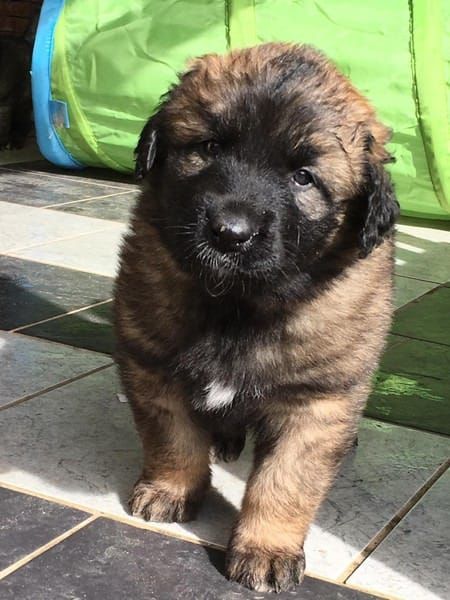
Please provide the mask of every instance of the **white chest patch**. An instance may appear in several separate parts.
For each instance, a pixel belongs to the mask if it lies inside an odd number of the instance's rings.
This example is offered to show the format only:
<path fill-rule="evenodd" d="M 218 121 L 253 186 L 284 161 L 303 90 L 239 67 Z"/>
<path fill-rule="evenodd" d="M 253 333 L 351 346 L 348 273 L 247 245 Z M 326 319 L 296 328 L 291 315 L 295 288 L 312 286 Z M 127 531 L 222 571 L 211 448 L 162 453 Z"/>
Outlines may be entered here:
<path fill-rule="evenodd" d="M 220 383 L 216 381 L 214 381 L 207 386 L 206 386 L 205 390 L 207 394 L 205 404 L 205 408 L 209 410 L 217 410 L 226 406 L 230 404 L 233 400 L 236 393 L 236 390 L 228 386 L 225 386 Z"/>

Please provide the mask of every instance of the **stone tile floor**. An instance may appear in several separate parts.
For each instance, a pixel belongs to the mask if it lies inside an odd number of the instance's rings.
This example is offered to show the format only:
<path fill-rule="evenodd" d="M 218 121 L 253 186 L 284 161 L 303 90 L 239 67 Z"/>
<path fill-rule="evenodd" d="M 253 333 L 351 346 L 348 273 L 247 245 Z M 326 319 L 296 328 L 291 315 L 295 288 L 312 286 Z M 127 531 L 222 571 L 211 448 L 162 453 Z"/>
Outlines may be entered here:
<path fill-rule="evenodd" d="M 119 400 L 120 387 L 111 356 L 114 346 L 111 324 L 112 283 L 120 240 L 138 191 L 130 178 L 95 169 L 78 173 L 62 171 L 45 163 L 34 150 L 0 156 L 0 599 L 168 599 L 263 598 L 226 581 L 223 575 L 223 549 L 241 501 L 251 459 L 250 445 L 237 463 L 214 465 L 213 487 L 196 521 L 183 525 L 150 525 L 128 515 L 125 499 L 140 470 L 140 449 L 127 404 Z M 389 341 L 360 430 L 358 447 L 348 455 L 329 497 L 319 513 L 307 541 L 307 577 L 302 587 L 279 598 L 331 599 L 396 598 L 425 600 L 449 598 L 450 489 L 449 464 L 450 450 L 450 224 L 402 219 L 398 227 L 396 278 L 396 316 Z"/>

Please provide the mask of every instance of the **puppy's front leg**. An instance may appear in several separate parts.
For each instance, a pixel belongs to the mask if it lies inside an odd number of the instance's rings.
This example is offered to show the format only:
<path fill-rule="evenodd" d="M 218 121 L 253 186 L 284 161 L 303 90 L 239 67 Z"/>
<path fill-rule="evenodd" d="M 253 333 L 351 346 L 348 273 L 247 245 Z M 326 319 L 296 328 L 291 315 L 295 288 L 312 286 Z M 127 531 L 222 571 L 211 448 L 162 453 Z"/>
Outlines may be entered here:
<path fill-rule="evenodd" d="M 144 453 L 144 465 L 142 474 L 134 488 L 129 503 L 132 514 L 141 516 L 146 520 L 169 522 L 173 521 L 180 522 L 187 521 L 193 518 L 210 483 L 209 452 L 211 441 L 209 434 L 193 421 L 183 395 L 183 391 L 174 384 L 166 382 L 162 376 L 153 373 L 127 360 L 126 366 L 122 364 L 123 379 L 126 385 L 126 390 L 132 406 L 136 425 L 142 441 Z"/>
<path fill-rule="evenodd" d="M 349 399 L 338 397 L 315 399 L 292 409 L 287 407 L 284 415 L 279 408 L 277 414 L 267 415 L 257 433 L 254 468 L 248 482 L 241 513 L 230 540 L 227 557 L 227 570 L 230 578 L 258 591 L 285 591 L 302 581 L 305 564 L 303 545 L 308 529 L 320 504 L 329 488 L 341 459 L 353 440 L 359 411 L 353 409 Z"/>

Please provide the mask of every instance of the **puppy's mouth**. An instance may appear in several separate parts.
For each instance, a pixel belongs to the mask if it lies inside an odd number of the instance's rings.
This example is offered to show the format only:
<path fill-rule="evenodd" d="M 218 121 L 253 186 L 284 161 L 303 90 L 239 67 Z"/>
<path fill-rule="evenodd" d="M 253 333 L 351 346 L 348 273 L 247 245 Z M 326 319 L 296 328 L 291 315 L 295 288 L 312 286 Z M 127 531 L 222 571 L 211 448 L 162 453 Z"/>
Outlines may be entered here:
<path fill-rule="evenodd" d="M 244 296 L 257 286 L 270 283 L 273 274 L 277 268 L 277 260 L 274 252 L 269 249 L 270 245 L 266 239 L 262 239 L 262 234 L 255 233 L 247 240 L 234 249 L 229 249 L 225 252 L 219 248 L 208 238 L 200 241 L 196 244 L 194 255 L 194 267 L 208 294 L 213 297 L 219 297 L 231 292 L 235 292 Z"/>
<path fill-rule="evenodd" d="M 217 297 L 225 295 L 235 288 L 238 281 L 242 277 L 239 266 L 239 257 L 231 254 L 224 254 L 216 251 L 208 242 L 204 241 L 198 244 L 196 251 L 194 267 L 208 294 L 213 297 Z"/>

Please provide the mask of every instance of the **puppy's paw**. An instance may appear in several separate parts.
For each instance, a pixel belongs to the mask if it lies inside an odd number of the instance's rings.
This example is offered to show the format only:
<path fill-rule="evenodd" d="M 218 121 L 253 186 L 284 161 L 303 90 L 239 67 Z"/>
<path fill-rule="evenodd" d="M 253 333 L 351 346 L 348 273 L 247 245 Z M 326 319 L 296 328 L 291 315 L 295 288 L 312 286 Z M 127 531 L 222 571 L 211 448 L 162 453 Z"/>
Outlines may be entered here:
<path fill-rule="evenodd" d="M 213 441 L 213 458 L 218 461 L 231 462 L 238 459 L 245 445 L 246 438 L 245 433 L 241 435 L 229 436 L 221 434 L 215 434 Z"/>
<path fill-rule="evenodd" d="M 237 550 L 231 547 L 227 554 L 227 575 L 230 580 L 235 581 L 253 590 L 260 592 L 279 592 L 291 590 L 302 581 L 304 576 L 305 562 L 303 549 L 297 556 L 280 552 L 270 552 L 258 549 Z"/>
<path fill-rule="evenodd" d="M 184 522 L 194 519 L 200 503 L 200 498 L 191 494 L 177 495 L 169 490 L 158 487 L 158 485 L 150 481 L 139 480 L 135 486 L 128 502 L 129 508 L 133 516 L 141 516 L 145 521 L 168 522 Z"/>

